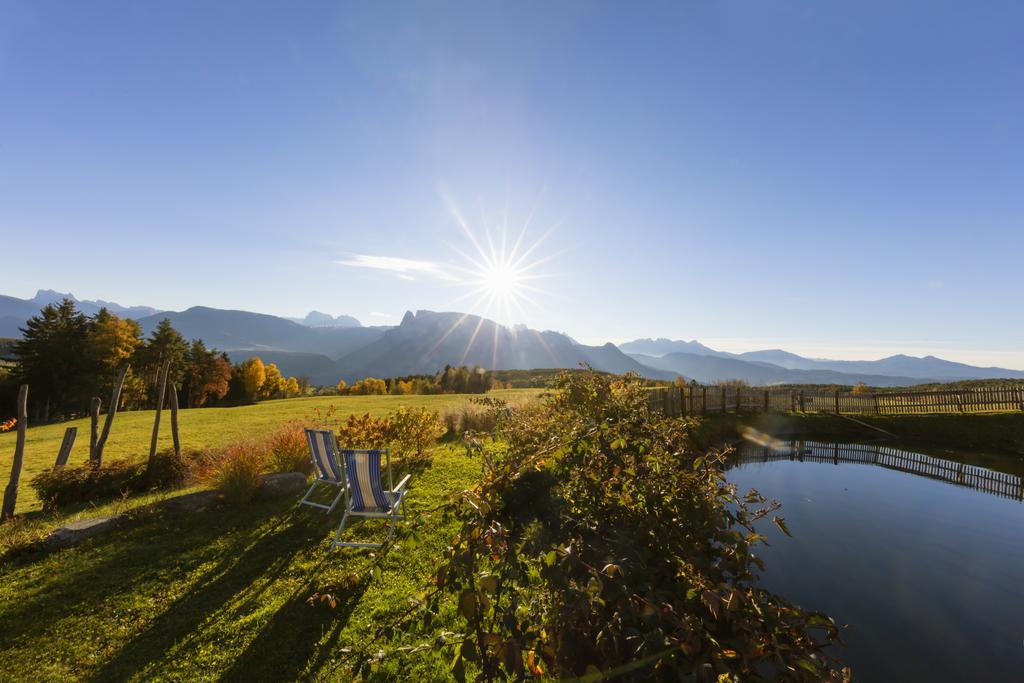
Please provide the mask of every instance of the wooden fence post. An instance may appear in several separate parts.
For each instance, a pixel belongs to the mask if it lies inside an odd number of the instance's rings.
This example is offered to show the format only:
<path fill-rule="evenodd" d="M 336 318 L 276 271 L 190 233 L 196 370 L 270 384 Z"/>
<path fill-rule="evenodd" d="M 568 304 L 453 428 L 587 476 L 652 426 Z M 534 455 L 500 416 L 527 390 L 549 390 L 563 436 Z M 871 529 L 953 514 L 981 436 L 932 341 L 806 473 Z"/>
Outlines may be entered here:
<path fill-rule="evenodd" d="M 171 427 L 174 451 L 176 456 L 180 456 L 181 452 L 178 424 L 178 411 L 179 407 L 177 386 L 171 382 L 170 408 L 171 412 Z"/>
<path fill-rule="evenodd" d="M 741 397 L 742 387 L 739 385 L 737 385 L 736 402 L 736 412 L 738 415 L 741 411 Z"/>
<path fill-rule="evenodd" d="M 769 404 L 770 400 L 769 389 L 764 389 L 764 410 L 766 413 L 769 409 Z"/>
<path fill-rule="evenodd" d="M 804 391 L 802 388 L 799 393 L 799 402 L 800 412 L 802 413 L 806 412 L 805 407 L 805 396 Z"/>
<path fill-rule="evenodd" d="M 98 427 L 98 422 L 101 405 L 101 400 L 97 397 L 92 397 L 90 404 L 90 434 L 89 457 L 90 463 L 95 463 L 97 459 Z"/>
<path fill-rule="evenodd" d="M 97 441 L 95 451 L 95 456 L 93 464 L 97 468 L 101 466 L 103 449 L 109 435 L 113 420 L 119 406 L 121 392 L 129 366 L 127 363 L 120 371 L 113 387 L 110 404 L 108 406 L 106 417 L 102 431 Z"/>
<path fill-rule="evenodd" d="M 77 435 L 77 427 L 67 427 L 53 468 L 55 472 L 63 469 L 67 463 L 71 451 Z"/>
<path fill-rule="evenodd" d="M 28 385 L 20 385 L 17 401 L 17 437 L 14 456 L 12 464 L 9 483 L 5 489 L 2 506 L 0 510 L 0 521 L 13 516 L 15 511 L 19 480 L 23 464 L 27 422 L 27 407 Z"/>
<path fill-rule="evenodd" d="M 705 415 L 707 414 L 707 387 L 702 385 L 702 414 Z"/>
<path fill-rule="evenodd" d="M 839 397 L 839 392 L 837 389 L 834 394 L 835 406 L 835 412 L 837 415 L 840 414 Z"/>
<path fill-rule="evenodd" d="M 721 410 L 723 413 L 727 412 L 726 397 L 727 399 L 726 392 L 726 387 L 722 384 L 721 391 Z"/>
<path fill-rule="evenodd" d="M 165 401 L 167 380 L 169 371 L 170 360 L 166 359 L 162 365 L 158 377 L 158 400 L 156 406 L 154 424 L 152 432 L 149 459 L 147 465 L 147 470 L 151 467 L 156 454 L 159 428 L 162 408 Z"/>

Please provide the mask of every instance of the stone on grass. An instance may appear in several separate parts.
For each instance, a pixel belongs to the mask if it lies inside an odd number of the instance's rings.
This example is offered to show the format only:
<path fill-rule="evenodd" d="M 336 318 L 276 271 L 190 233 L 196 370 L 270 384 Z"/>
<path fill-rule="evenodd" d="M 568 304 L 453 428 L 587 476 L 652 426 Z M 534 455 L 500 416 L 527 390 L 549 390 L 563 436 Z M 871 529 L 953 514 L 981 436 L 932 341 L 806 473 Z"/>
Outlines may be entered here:
<path fill-rule="evenodd" d="M 122 520 L 120 515 L 77 520 L 55 530 L 46 538 L 46 545 L 56 548 L 76 545 L 87 539 L 107 532 L 115 527 Z"/>
<path fill-rule="evenodd" d="M 188 494 L 167 498 L 155 504 L 158 507 L 168 511 L 177 512 L 198 512 L 204 510 L 217 502 L 218 495 L 216 491 L 198 491 Z"/>
<path fill-rule="evenodd" d="M 273 498 L 297 493 L 303 491 L 307 486 L 307 479 L 306 475 L 300 472 L 287 472 L 285 473 L 274 473 L 261 475 L 262 485 L 259 494 L 259 498 Z"/>

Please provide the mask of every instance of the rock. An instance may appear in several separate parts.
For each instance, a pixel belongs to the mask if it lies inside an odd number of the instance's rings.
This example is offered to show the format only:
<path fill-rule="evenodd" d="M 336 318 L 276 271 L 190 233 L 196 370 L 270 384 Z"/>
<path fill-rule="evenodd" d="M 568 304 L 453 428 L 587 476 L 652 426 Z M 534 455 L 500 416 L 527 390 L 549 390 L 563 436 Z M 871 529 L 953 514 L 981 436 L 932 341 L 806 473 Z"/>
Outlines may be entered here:
<path fill-rule="evenodd" d="M 120 515 L 104 517 L 81 519 L 54 530 L 45 540 L 46 545 L 54 548 L 69 547 L 80 543 L 87 539 L 107 532 L 114 528 L 122 519 Z"/>
<path fill-rule="evenodd" d="M 199 491 L 192 493 L 165 499 L 155 504 L 155 506 L 167 511 L 178 512 L 196 512 L 204 510 L 217 502 L 218 495 L 216 491 Z"/>
<path fill-rule="evenodd" d="M 261 474 L 262 486 L 258 495 L 263 499 L 283 496 L 304 491 L 308 484 L 306 475 L 299 472 L 289 472 L 285 473 Z"/>

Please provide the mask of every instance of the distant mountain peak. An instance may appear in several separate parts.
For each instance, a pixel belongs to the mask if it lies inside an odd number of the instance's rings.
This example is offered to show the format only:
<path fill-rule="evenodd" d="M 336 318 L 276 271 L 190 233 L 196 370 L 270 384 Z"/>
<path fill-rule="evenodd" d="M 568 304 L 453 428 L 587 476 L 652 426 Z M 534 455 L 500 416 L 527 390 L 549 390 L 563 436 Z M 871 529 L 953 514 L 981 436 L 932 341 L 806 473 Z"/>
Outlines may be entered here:
<path fill-rule="evenodd" d="M 48 289 L 39 289 L 31 300 L 42 306 L 53 303 L 56 303 L 66 298 L 76 302 L 79 301 L 70 293 L 63 293 Z"/>

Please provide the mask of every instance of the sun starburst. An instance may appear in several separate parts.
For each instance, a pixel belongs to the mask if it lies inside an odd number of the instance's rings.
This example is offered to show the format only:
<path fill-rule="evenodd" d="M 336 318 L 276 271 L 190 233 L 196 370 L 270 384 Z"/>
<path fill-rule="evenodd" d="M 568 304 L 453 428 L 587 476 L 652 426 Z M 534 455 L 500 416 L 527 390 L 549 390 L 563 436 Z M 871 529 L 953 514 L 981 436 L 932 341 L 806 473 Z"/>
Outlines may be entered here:
<path fill-rule="evenodd" d="M 454 246 L 450 248 L 463 259 L 463 264 L 454 266 L 460 276 L 456 285 L 467 290 L 451 303 L 466 306 L 470 312 L 506 325 L 526 321 L 528 307 L 535 308 L 540 307 L 534 296 L 549 293 L 537 286 L 538 281 L 552 276 L 537 269 L 553 258 L 554 254 L 540 256 L 539 249 L 554 228 L 548 229 L 533 240 L 529 240 L 533 211 L 517 232 L 514 241 L 510 240 L 507 210 L 498 225 L 491 225 L 483 214 L 478 234 L 454 205 L 449 203 L 453 216 L 462 229 L 472 249 L 468 250 Z"/>

